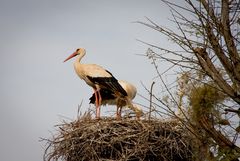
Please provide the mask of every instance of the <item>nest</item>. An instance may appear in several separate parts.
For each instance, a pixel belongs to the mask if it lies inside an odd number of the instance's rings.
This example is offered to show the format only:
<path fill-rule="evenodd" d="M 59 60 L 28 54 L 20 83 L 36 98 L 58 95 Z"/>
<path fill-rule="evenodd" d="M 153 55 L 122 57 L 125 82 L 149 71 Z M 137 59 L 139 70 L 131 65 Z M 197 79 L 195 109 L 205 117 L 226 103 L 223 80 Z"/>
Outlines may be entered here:
<path fill-rule="evenodd" d="M 106 118 L 99 120 L 91 119 L 91 117 L 83 116 L 72 122 L 66 124 L 66 122 L 58 126 L 58 133 L 54 135 L 52 139 L 47 140 L 48 146 L 45 152 L 44 159 L 49 161 L 51 160 L 56 161 L 60 159 L 67 161 L 141 161 L 188 161 L 192 160 L 192 155 L 191 140 L 186 133 L 186 130 L 175 121 L 146 120 L 134 120 L 130 119 L 116 120 L 112 118 Z"/>

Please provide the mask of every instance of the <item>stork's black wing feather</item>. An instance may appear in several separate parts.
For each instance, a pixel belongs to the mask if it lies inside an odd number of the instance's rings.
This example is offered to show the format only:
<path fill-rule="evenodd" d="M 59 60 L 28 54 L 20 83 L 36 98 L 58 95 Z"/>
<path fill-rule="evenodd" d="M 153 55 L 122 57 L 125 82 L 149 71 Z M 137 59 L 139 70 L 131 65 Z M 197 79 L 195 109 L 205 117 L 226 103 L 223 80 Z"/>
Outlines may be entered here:
<path fill-rule="evenodd" d="M 111 76 L 113 77 L 92 77 L 88 76 L 88 79 L 95 84 L 98 84 L 100 87 L 113 91 L 114 93 L 117 92 L 121 93 L 123 96 L 127 96 L 127 93 L 126 92 L 118 82 L 118 81 L 115 77 Z M 112 75 L 110 72 L 109 73 Z"/>
<path fill-rule="evenodd" d="M 100 89 L 100 92 L 102 99 L 103 102 L 107 100 L 115 99 L 116 97 L 112 91 L 107 89 Z M 92 104 L 95 104 L 96 99 L 94 94 L 94 92 L 90 98 L 89 97 L 90 102 L 88 103 Z"/>

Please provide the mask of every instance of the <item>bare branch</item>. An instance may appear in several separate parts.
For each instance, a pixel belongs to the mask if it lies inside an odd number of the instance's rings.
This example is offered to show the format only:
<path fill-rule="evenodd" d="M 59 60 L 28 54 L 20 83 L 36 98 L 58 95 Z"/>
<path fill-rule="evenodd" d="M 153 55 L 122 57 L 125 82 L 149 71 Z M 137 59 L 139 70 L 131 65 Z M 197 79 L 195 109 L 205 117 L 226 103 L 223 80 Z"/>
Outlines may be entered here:
<path fill-rule="evenodd" d="M 149 109 L 150 107 L 149 112 L 149 116 L 148 118 L 149 122 L 151 118 L 152 104 L 152 100 L 153 92 L 152 94 L 153 90 L 153 86 L 155 83 L 156 82 L 152 82 L 150 90 L 150 104 Z"/>

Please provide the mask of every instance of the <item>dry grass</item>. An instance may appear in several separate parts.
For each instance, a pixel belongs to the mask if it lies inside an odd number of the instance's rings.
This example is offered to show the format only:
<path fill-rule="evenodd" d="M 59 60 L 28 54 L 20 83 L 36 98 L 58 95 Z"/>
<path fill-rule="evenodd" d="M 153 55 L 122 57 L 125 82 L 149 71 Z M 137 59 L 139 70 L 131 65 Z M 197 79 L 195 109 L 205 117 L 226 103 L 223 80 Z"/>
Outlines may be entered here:
<path fill-rule="evenodd" d="M 188 161 L 192 160 L 191 140 L 187 134 L 186 130 L 181 125 L 175 121 L 147 120 L 140 120 L 140 121 L 128 119 L 118 120 L 111 118 L 107 118 L 99 120 L 91 119 L 90 114 L 85 114 L 74 121 L 69 123 L 64 123 L 58 126 L 58 131 L 51 140 L 47 140 L 48 146 L 45 152 L 44 159 L 49 161 L 51 160 L 56 161 L 59 159 L 66 161 L 138 161 Z"/>

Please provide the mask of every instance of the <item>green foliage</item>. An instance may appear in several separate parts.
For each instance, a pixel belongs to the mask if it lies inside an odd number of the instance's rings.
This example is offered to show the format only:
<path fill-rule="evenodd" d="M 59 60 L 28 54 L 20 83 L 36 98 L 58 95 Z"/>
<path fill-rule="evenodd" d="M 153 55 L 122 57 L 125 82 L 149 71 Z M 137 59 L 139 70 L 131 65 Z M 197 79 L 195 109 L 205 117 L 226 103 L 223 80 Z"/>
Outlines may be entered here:
<path fill-rule="evenodd" d="M 240 156 L 239 152 L 234 149 L 228 148 L 224 148 L 226 149 L 219 149 L 219 152 L 216 158 L 217 160 L 222 161 L 236 161 L 236 158 L 239 158 Z"/>
<path fill-rule="evenodd" d="M 193 88 L 190 94 L 189 98 L 190 104 L 192 108 L 192 112 L 191 116 L 193 120 L 197 121 L 198 118 L 203 114 L 207 115 L 216 113 L 217 112 L 214 107 L 225 99 L 225 97 L 221 91 L 220 91 L 215 87 L 211 84 L 203 84 L 203 85 Z"/>

